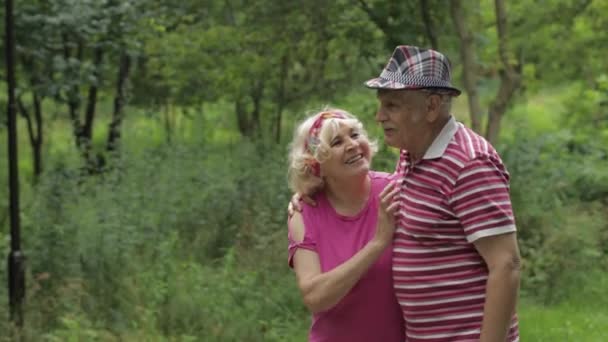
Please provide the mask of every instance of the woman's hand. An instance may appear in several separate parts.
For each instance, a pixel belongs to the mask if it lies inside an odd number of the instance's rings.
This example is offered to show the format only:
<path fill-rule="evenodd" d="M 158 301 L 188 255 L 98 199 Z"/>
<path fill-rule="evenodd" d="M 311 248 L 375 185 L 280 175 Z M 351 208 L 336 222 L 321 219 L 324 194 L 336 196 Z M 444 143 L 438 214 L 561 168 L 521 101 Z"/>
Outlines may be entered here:
<path fill-rule="evenodd" d="M 292 197 L 289 204 L 287 209 L 288 213 L 288 217 L 291 218 L 296 211 L 298 212 L 302 212 L 302 208 L 300 202 L 301 201 L 303 201 L 308 204 L 312 206 L 316 206 L 316 202 L 313 200 L 311 196 L 306 195 L 302 195 L 298 193 L 295 193 Z"/>
<path fill-rule="evenodd" d="M 395 181 L 391 181 L 382 191 L 379 196 L 380 201 L 379 201 L 377 225 L 376 232 L 373 240 L 385 247 L 389 245 L 392 241 L 396 226 L 396 216 L 399 210 L 400 202 L 396 197 L 400 191 L 400 187 L 396 185 Z"/>

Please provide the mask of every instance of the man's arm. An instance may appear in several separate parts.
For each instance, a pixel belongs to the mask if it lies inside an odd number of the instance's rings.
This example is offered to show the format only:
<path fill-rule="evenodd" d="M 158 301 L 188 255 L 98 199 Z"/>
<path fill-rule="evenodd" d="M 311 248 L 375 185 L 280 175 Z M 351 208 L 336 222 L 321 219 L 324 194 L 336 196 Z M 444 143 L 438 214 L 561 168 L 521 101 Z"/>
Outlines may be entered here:
<path fill-rule="evenodd" d="M 487 265 L 489 274 L 486 286 L 484 312 L 481 330 L 481 342 L 505 342 L 516 306 L 519 288 L 520 274 L 520 256 L 517 244 L 515 222 L 509 194 L 509 175 L 500 160 L 482 157 L 467 162 L 461 171 L 451 197 L 451 206 L 462 225 L 468 241 L 474 244 L 476 249 Z"/>
<path fill-rule="evenodd" d="M 489 275 L 486 287 L 486 295 L 480 342 L 494 342 L 506 340 L 513 315 L 516 307 L 520 282 L 520 256 L 517 244 L 516 232 L 480 238 L 473 243 L 488 266 Z"/>

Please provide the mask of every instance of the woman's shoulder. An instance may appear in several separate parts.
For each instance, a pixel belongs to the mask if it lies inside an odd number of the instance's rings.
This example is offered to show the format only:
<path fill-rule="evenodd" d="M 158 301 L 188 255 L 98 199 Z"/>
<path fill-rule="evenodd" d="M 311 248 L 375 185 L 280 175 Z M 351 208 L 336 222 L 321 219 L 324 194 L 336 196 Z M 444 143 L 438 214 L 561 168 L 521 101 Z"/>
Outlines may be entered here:
<path fill-rule="evenodd" d="M 373 184 L 377 184 L 383 187 L 389 183 L 392 179 L 393 175 L 385 172 L 373 171 L 370 170 L 369 174 L 371 180 Z"/>
<path fill-rule="evenodd" d="M 302 210 L 301 213 L 304 219 L 309 220 L 316 217 L 322 216 L 328 209 L 329 204 L 325 197 L 325 195 L 323 192 L 319 192 L 311 196 L 311 199 L 315 202 L 314 206 L 303 201 L 300 202 Z"/>

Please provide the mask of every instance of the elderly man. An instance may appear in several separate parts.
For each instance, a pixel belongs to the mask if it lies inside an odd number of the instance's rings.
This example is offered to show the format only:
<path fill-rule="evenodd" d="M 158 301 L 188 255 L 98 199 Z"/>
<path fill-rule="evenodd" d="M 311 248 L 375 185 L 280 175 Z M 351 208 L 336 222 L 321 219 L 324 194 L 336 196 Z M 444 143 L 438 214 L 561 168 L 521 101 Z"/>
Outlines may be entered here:
<path fill-rule="evenodd" d="M 518 322 L 515 312 L 520 278 L 520 259 L 516 237 L 516 229 L 509 194 L 509 176 L 498 154 L 485 139 L 456 121 L 450 114 L 451 99 L 461 92 L 452 86 L 450 64 L 447 58 L 437 51 L 410 46 L 398 46 L 379 77 L 366 82 L 366 86 L 377 90 L 379 105 L 376 118 L 383 128 L 386 144 L 401 149 L 401 155 L 396 171 L 401 181 L 401 208 L 393 246 L 393 278 L 394 288 L 405 319 L 407 341 L 519 341 Z"/>
<path fill-rule="evenodd" d="M 516 229 L 509 194 L 509 176 L 497 152 L 485 139 L 455 120 L 450 113 L 451 100 L 461 92 L 452 85 L 449 59 L 437 51 L 410 46 L 398 46 L 380 76 L 366 82 L 366 86 L 376 90 L 379 103 L 376 119 L 383 127 L 385 143 L 401 150 L 395 177 L 400 180 L 400 205 L 398 224 L 393 243 L 393 286 L 404 317 L 407 342 L 424 341 L 442 342 L 453 341 L 511 342 L 519 340 L 518 320 L 515 312 L 520 280 L 520 257 L 516 237 Z M 295 195 L 291 203 L 299 211 L 299 195 Z"/>

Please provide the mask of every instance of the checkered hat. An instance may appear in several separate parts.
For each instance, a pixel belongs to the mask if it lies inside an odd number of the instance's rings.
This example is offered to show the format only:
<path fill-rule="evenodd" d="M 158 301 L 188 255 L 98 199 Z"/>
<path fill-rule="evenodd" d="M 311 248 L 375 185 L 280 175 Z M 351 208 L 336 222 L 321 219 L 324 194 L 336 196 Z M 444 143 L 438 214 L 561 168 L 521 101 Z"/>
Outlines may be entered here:
<path fill-rule="evenodd" d="M 381 73 L 379 77 L 369 80 L 365 84 L 367 87 L 375 89 L 412 89 L 435 88 L 442 89 L 449 92 L 454 96 L 460 95 L 461 91 L 451 85 L 451 70 L 450 63 L 447 57 L 437 51 L 429 49 L 423 49 L 413 46 L 402 45 L 396 47 L 387 65 Z"/>

